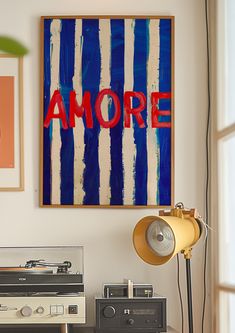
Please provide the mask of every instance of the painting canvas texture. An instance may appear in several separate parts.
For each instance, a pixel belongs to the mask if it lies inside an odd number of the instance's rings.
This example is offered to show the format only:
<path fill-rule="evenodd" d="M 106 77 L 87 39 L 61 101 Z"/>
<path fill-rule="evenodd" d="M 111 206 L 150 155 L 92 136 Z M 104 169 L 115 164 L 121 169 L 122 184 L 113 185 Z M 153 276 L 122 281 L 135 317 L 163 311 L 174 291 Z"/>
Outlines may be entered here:
<path fill-rule="evenodd" d="M 43 17 L 42 22 L 42 65 L 43 79 L 42 124 L 41 205 L 46 206 L 84 206 L 133 207 L 170 206 L 172 202 L 172 137 L 173 133 L 172 50 L 173 19 L 165 17 L 148 17 L 144 18 L 122 17 L 60 17 Z"/>

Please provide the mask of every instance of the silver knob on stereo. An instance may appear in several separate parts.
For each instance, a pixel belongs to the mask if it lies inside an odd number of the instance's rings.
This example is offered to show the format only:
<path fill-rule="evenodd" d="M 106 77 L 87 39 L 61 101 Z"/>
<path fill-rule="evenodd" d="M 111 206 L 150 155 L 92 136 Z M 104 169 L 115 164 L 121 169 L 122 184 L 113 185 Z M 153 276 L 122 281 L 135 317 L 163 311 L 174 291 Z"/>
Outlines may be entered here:
<path fill-rule="evenodd" d="M 21 315 L 24 317 L 30 317 L 32 314 L 32 308 L 29 306 L 23 306 L 20 310 Z"/>
<path fill-rule="evenodd" d="M 45 310 L 44 310 L 43 306 L 39 306 L 36 310 L 36 313 L 41 314 L 43 314 Z"/>

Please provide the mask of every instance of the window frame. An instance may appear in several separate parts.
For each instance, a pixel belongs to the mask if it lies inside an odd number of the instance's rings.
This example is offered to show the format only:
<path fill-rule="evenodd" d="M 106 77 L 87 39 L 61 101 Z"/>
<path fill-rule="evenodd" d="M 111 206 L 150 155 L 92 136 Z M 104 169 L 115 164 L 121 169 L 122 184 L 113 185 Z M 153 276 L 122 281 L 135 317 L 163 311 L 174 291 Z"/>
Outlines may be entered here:
<path fill-rule="evenodd" d="M 211 305 L 212 327 L 212 332 L 220 333 L 220 318 L 222 315 L 220 310 L 221 304 L 224 301 L 220 297 L 224 293 L 228 295 L 231 294 L 235 294 L 235 284 L 220 283 L 220 235 L 219 230 L 220 230 L 219 191 L 219 146 L 223 139 L 229 138 L 233 133 L 235 136 L 235 123 L 228 125 L 219 126 L 222 119 L 221 114 L 224 107 L 226 94 L 225 93 L 226 82 L 225 78 L 226 62 L 225 32 L 226 12 L 225 8 L 227 0 L 211 0 L 209 4 L 210 15 L 211 57 L 211 91 L 212 95 L 211 104 L 212 115 L 211 120 L 211 157 L 210 170 L 211 174 L 210 201 L 210 218 L 213 231 L 211 233 L 211 251 L 210 255 L 211 261 L 211 275 L 212 279 L 211 290 Z"/>

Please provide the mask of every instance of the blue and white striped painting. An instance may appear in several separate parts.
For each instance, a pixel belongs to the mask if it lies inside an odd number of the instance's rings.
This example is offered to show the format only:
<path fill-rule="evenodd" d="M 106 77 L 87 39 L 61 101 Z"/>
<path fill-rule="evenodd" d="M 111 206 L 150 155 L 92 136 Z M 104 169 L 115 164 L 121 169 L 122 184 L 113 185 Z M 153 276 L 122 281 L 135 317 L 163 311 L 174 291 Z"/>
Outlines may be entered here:
<path fill-rule="evenodd" d="M 172 42 L 173 18 L 160 17 L 140 18 L 88 18 L 61 18 L 43 18 L 44 87 L 43 106 L 43 159 L 41 204 L 48 206 L 121 206 L 169 206 L 172 202 L 172 95 Z"/>

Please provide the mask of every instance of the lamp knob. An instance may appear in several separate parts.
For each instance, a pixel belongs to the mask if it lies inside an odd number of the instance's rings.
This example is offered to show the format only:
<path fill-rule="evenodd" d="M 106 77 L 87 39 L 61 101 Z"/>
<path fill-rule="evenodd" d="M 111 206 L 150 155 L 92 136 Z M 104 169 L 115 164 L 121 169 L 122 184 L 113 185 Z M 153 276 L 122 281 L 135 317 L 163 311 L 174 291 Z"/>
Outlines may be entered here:
<path fill-rule="evenodd" d="M 106 306 L 103 310 L 103 314 L 105 318 L 111 318 L 115 316 L 116 311 L 114 307 L 112 306 Z"/>

